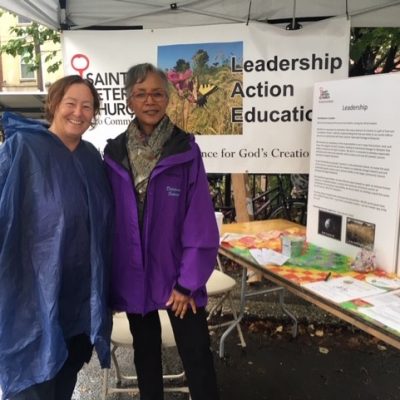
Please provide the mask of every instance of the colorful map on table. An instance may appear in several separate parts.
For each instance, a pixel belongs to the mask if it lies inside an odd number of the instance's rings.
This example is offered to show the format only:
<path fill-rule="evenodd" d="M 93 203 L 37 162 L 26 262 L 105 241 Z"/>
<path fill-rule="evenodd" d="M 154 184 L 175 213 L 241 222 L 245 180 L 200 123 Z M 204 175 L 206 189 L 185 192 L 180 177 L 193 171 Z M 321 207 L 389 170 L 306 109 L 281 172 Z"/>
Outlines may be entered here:
<path fill-rule="evenodd" d="M 351 270 L 351 258 L 319 247 L 306 242 L 302 255 L 288 260 L 284 265 L 265 265 L 261 267 L 297 285 L 303 285 L 307 283 L 320 282 L 329 279 L 338 278 L 346 276 L 373 284 L 378 287 L 385 285 L 384 289 L 395 288 L 400 292 L 396 285 L 400 279 L 379 269 L 369 273 L 363 273 Z M 221 246 L 242 257 L 256 263 L 249 250 L 265 248 L 281 252 L 281 236 L 286 234 L 303 236 L 304 230 L 294 228 L 293 230 L 279 231 L 275 230 L 252 235 L 227 234 L 222 240 Z M 379 297 L 372 296 L 367 299 L 374 304 L 370 304 L 364 299 L 358 299 L 341 303 L 340 306 L 358 315 L 364 319 L 383 326 L 392 333 L 400 336 L 398 317 L 399 313 L 397 305 L 387 311 L 387 307 L 379 309 L 373 300 Z M 382 297 L 390 294 L 379 295 Z M 372 319 L 371 315 L 377 317 Z"/>
<path fill-rule="evenodd" d="M 316 269 L 319 270 L 330 271 L 345 272 L 349 271 L 352 259 L 350 257 L 337 253 L 328 250 L 317 246 L 310 243 L 306 243 L 302 255 L 298 257 L 290 258 L 285 264 Z"/>
<path fill-rule="evenodd" d="M 224 247 L 235 249 L 249 249 L 266 248 L 281 252 L 281 235 L 305 236 L 304 229 L 295 227 L 294 228 L 290 228 L 283 231 L 281 230 L 274 230 L 263 232 L 258 233 L 253 235 L 247 235 L 227 234 L 222 238 L 222 243 Z"/>
<path fill-rule="evenodd" d="M 266 266 L 268 270 L 273 272 L 296 284 L 301 285 L 308 283 L 321 281 L 326 279 L 328 272 L 319 270 L 308 267 L 300 267 L 291 265 L 275 266 Z M 340 277 L 345 275 L 354 277 L 356 279 L 363 279 L 364 277 L 360 274 L 356 272 L 352 271 L 347 271 L 346 273 L 340 272 L 341 273 L 333 272 L 330 273 L 329 278 L 333 278 Z"/>
<path fill-rule="evenodd" d="M 222 239 L 222 246 L 228 248 L 232 251 L 246 258 L 252 258 L 248 250 L 253 249 L 267 248 L 281 253 L 281 237 L 284 235 L 299 236 L 304 237 L 304 230 L 300 228 L 292 228 L 284 231 L 275 230 L 266 232 L 259 233 L 255 235 L 229 236 L 229 234 Z M 306 242 L 302 255 L 298 257 L 292 257 L 286 263 L 286 265 L 296 266 L 306 268 L 311 268 L 324 271 L 331 270 L 343 272 L 348 271 L 350 267 L 351 258 L 322 248 Z"/>
<path fill-rule="evenodd" d="M 288 280 L 300 285 L 306 283 L 321 281 L 327 278 L 334 278 L 346 275 L 363 281 L 368 274 L 358 272 L 350 270 L 351 258 L 322 248 L 306 242 L 303 254 L 299 257 L 291 258 L 282 266 L 269 265 L 263 267 L 283 277 Z M 274 230 L 260 233 L 256 235 L 236 235 L 234 234 L 230 237 L 228 233 L 222 240 L 221 245 L 240 256 L 255 262 L 248 249 L 267 248 L 280 252 L 281 250 L 281 236 L 285 234 L 304 236 L 304 231 L 300 228 L 293 228 L 283 231 Z M 380 270 L 376 270 L 373 276 L 386 276 L 385 272 Z"/>

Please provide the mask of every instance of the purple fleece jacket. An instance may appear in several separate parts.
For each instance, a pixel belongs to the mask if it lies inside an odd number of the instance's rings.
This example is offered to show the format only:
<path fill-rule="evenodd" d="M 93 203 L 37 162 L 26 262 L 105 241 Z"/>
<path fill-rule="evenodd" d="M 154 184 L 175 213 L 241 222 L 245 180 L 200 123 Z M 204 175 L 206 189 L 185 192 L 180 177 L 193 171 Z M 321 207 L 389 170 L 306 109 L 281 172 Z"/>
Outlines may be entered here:
<path fill-rule="evenodd" d="M 143 227 L 139 226 L 136 195 L 126 151 L 126 132 L 107 143 L 104 158 L 114 194 L 116 209 L 113 245 L 113 262 L 111 284 L 111 306 L 116 310 L 144 314 L 157 309 L 163 309 L 174 287 L 194 298 L 197 306 L 205 306 L 207 302 L 205 285 L 214 268 L 219 242 L 219 237 L 213 208 L 208 188 L 208 183 L 199 148 L 192 135 L 187 134 L 176 127 L 170 139 L 165 144 L 161 158 L 152 172 L 149 180 L 144 210 Z"/>

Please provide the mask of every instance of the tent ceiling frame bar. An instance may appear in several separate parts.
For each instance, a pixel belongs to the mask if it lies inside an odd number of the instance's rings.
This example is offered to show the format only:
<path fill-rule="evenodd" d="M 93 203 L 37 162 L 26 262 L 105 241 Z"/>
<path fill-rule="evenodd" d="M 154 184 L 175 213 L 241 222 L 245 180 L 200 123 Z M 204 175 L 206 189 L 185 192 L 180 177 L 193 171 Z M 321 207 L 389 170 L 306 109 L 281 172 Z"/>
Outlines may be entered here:
<path fill-rule="evenodd" d="M 163 9 L 170 8 L 170 5 L 167 6 L 169 7 L 161 6 L 158 4 L 154 4 L 150 2 L 143 1 L 139 1 L 121 0 L 113 0 L 116 2 L 123 3 L 127 3 L 133 5 L 142 5 L 148 7 L 152 7 L 156 9 L 158 9 L 153 12 L 158 12 L 161 8 Z"/>
<path fill-rule="evenodd" d="M 184 7 L 179 7 L 179 10 L 183 10 L 183 11 L 195 14 L 208 16 L 211 17 L 215 17 L 226 20 L 234 22 L 246 22 L 246 19 L 229 16 L 217 13 L 215 13 L 207 12 L 195 9 Z"/>
<path fill-rule="evenodd" d="M 56 28 L 54 25 L 53 21 L 49 18 L 45 11 L 38 7 L 29 0 L 24 0 L 24 1 L 34 12 L 36 14 L 44 21 L 46 21 L 51 27 Z"/>
<path fill-rule="evenodd" d="M 400 3 L 400 1 L 398 0 L 397 1 L 393 1 L 389 3 L 381 5 L 371 7 L 360 10 L 358 10 L 354 12 L 350 12 L 349 14 L 351 17 L 360 15 L 368 13 L 372 11 L 374 11 L 397 5 L 399 5 Z"/>

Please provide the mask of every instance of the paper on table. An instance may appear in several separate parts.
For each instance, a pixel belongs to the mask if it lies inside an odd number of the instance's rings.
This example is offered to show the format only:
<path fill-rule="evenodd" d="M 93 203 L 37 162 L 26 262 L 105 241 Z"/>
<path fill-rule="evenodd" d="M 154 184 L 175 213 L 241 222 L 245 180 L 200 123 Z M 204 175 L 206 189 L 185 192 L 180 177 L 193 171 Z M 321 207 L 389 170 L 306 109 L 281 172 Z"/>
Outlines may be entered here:
<path fill-rule="evenodd" d="M 252 256 L 256 261 L 258 264 L 263 265 L 262 249 L 250 249 L 249 251 Z"/>
<path fill-rule="evenodd" d="M 356 299 L 370 296 L 386 292 L 384 290 L 373 286 L 363 281 L 358 280 L 351 277 L 339 277 L 326 281 L 322 281 L 307 283 L 302 286 L 316 293 L 321 296 L 330 300 L 336 303 L 340 303 Z"/>
<path fill-rule="evenodd" d="M 261 248 L 263 249 L 251 249 L 249 250 L 254 259 L 261 265 L 267 265 L 271 264 L 278 265 L 282 265 L 290 258 L 286 256 L 285 256 L 278 252 L 265 248 Z"/>
<path fill-rule="evenodd" d="M 399 311 L 399 318 L 400 316 L 400 290 L 394 290 L 396 291 L 386 292 L 386 293 L 363 299 L 364 300 L 370 304 L 377 306 L 391 306 L 396 307 Z M 399 319 L 399 324 L 400 322 L 400 317 Z"/>
<path fill-rule="evenodd" d="M 381 323 L 388 327 L 400 332 L 400 314 L 399 309 L 393 306 L 386 305 L 388 306 L 359 307 L 358 310 L 359 312 L 371 318 L 372 319 Z"/>
<path fill-rule="evenodd" d="M 226 233 L 221 237 L 221 241 L 225 241 L 228 242 L 233 240 L 237 240 L 243 237 L 248 236 L 248 235 L 236 233 Z"/>
<path fill-rule="evenodd" d="M 400 332 L 400 290 L 393 291 L 363 299 L 366 302 L 373 305 L 372 307 L 358 307 L 357 311 L 387 326 L 388 327 Z"/>

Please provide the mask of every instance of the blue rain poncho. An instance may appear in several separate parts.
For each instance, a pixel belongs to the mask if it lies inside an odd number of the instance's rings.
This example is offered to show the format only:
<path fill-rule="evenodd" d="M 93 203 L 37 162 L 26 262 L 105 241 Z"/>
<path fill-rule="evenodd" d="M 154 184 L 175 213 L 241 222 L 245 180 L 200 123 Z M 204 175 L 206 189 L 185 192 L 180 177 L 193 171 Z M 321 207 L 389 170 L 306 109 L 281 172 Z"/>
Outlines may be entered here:
<path fill-rule="evenodd" d="M 111 315 L 108 306 L 110 232 L 112 220 L 112 198 L 100 155 L 91 143 L 82 140 L 73 153 L 40 122 L 30 120 L 5 112 L 2 119 L 6 140 L 0 147 L 0 383 L 4 398 L 12 396 L 30 386 L 53 378 L 65 362 L 67 355 L 65 339 L 81 333 L 89 334 L 103 368 L 109 366 L 110 350 Z"/>

